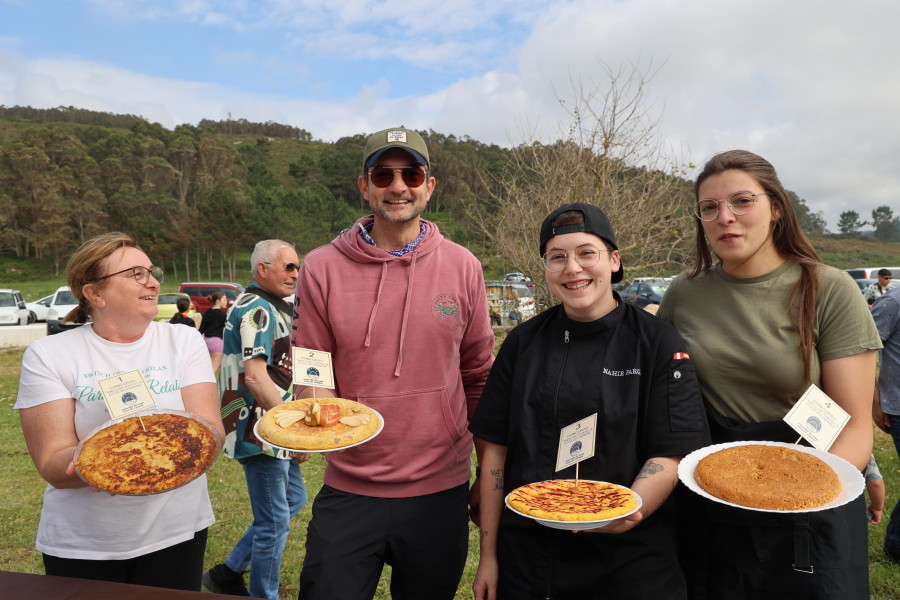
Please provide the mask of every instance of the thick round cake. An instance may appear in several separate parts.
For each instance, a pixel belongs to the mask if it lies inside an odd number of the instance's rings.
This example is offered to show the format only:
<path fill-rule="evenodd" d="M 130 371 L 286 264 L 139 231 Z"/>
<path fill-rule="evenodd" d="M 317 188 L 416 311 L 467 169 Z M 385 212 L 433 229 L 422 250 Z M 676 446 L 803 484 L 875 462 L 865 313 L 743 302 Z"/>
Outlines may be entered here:
<path fill-rule="evenodd" d="M 376 413 L 367 406 L 351 400 L 340 398 L 322 398 L 320 399 L 301 399 L 287 402 L 265 413 L 258 423 L 258 433 L 261 438 L 276 446 L 300 451 L 307 450 L 312 451 L 333 450 L 368 440 L 378 431 L 381 423 Z"/>
<path fill-rule="evenodd" d="M 837 473 L 824 461 L 808 453 L 780 446 L 751 444 L 726 448 L 713 453 L 700 460 L 695 470 L 694 477 L 698 485 L 709 494 L 731 503 L 748 507 L 771 510 L 797 510 L 819 507 L 837 498 L 841 491 L 841 485 Z"/>
<path fill-rule="evenodd" d="M 180 487 L 207 471 L 219 451 L 217 432 L 195 418 L 180 414 L 162 413 L 131 417 L 105 427 L 81 443 L 74 461 L 78 473 L 90 485 L 111 493 L 126 495 L 139 495 L 163 492 Z"/>

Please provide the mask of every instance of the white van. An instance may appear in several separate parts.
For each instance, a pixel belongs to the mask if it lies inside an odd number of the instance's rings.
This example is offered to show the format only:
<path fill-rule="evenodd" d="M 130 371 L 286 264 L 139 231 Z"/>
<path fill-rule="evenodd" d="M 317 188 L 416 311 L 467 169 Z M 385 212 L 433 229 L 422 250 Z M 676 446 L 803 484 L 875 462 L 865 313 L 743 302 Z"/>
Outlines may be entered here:
<path fill-rule="evenodd" d="M 0 289 L 0 325 L 24 326 L 28 324 L 29 320 L 29 312 L 26 307 L 25 303 L 20 291 L 16 289 Z"/>
<path fill-rule="evenodd" d="M 886 268 L 898 276 L 900 276 L 900 267 L 862 267 L 858 268 L 845 269 L 846 272 L 850 274 L 853 279 L 870 279 L 874 282 L 877 278 L 877 273 L 881 268 Z"/>

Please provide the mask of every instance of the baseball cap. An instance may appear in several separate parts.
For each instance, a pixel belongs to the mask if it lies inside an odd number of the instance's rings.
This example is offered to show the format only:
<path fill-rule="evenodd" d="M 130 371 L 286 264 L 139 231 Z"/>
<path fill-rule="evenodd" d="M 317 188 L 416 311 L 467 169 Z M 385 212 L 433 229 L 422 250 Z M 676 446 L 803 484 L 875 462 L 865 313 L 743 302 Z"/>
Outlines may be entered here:
<path fill-rule="evenodd" d="M 579 202 L 561 205 L 547 216 L 543 222 L 540 232 L 540 256 L 544 255 L 547 242 L 554 236 L 569 233 L 585 232 L 599 236 L 618 251 L 612 227 L 608 219 L 601 209 L 596 206 Z M 568 211 L 578 211 L 583 215 L 583 223 L 577 223 L 558 226 L 554 228 L 551 223 L 557 216 Z M 611 277 L 611 283 L 617 283 L 623 279 L 623 267 L 620 256 L 620 266 L 617 272 L 613 273 Z"/>
<path fill-rule="evenodd" d="M 429 159 L 428 150 L 424 140 L 417 132 L 401 127 L 382 130 L 370 136 L 366 144 L 364 156 L 364 166 L 368 168 L 375 164 L 380 155 L 387 150 L 394 148 L 399 148 L 404 150 L 412 156 L 418 163 L 427 167 L 429 166 Z"/>

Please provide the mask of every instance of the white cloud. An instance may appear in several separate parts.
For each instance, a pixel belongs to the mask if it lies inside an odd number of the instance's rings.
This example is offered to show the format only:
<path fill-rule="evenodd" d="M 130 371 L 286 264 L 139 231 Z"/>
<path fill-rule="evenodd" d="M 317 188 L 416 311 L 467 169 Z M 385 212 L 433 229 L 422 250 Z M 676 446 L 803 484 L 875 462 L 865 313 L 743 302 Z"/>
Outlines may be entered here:
<path fill-rule="evenodd" d="M 900 214 L 900 171 L 897 167 L 900 121 L 896 103 L 900 93 L 900 38 L 892 30 L 900 18 L 900 3 L 890 0 L 849 3 L 844 0 L 758 0 L 752 3 L 715 4 L 704 0 L 499 0 L 495 2 L 428 0 L 413 5 L 397 0 L 349 0 L 327 3 L 310 0 L 225 1 L 195 0 L 91 0 L 97 11 L 125 19 L 164 19 L 229 31 L 264 31 L 271 46 L 212 51 L 215 61 L 239 67 L 247 61 L 259 61 L 259 68 L 306 84 L 305 97 L 259 93 L 216 84 L 149 76 L 73 57 L 26 57 L 6 49 L 21 47 L 0 37 L 0 104 L 68 105 L 141 115 L 167 125 L 226 117 L 228 113 L 253 120 L 274 120 L 295 124 L 326 140 L 398 123 L 505 145 L 533 135 L 546 139 L 563 131 L 567 121 L 557 99 L 571 97 L 573 82 L 607 83 L 605 68 L 634 63 L 659 69 L 646 88 L 654 109 L 665 112 L 661 131 L 670 146 L 687 149 L 698 168 L 712 153 L 740 146 L 765 156 L 776 166 L 786 186 L 801 195 L 813 211 L 823 210 L 832 228 L 843 210 L 855 210 L 865 217 L 878 205 L 889 204 Z M 332 58 L 348 65 L 364 59 L 460 74 L 451 84 L 416 95 L 404 95 L 404 80 L 378 80 L 375 72 L 342 99 L 321 100 L 323 93 L 346 88 L 339 73 L 321 75 Z M 285 46 L 300 53 L 284 55 Z"/>

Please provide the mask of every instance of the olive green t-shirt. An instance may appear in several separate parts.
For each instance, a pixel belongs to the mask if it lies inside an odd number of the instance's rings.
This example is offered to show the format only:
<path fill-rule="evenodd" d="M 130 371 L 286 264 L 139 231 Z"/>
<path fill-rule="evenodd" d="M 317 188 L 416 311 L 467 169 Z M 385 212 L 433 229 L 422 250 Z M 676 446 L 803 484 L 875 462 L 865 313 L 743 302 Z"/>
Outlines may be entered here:
<path fill-rule="evenodd" d="M 753 278 L 737 278 L 725 273 L 718 264 L 690 281 L 684 274 L 675 279 L 664 294 L 657 316 L 676 327 L 686 341 L 690 357 L 696 368 L 704 399 L 720 415 L 748 422 L 781 420 L 807 388 L 804 381 L 804 362 L 798 344 L 792 319 L 798 312 L 798 302 L 789 308 L 790 297 L 801 275 L 801 265 L 788 261 L 770 273 Z M 811 381 L 821 388 L 821 362 L 881 348 L 881 343 L 867 304 L 854 281 L 843 272 L 833 267 L 823 266 L 818 269 L 816 347 L 811 366 Z"/>

